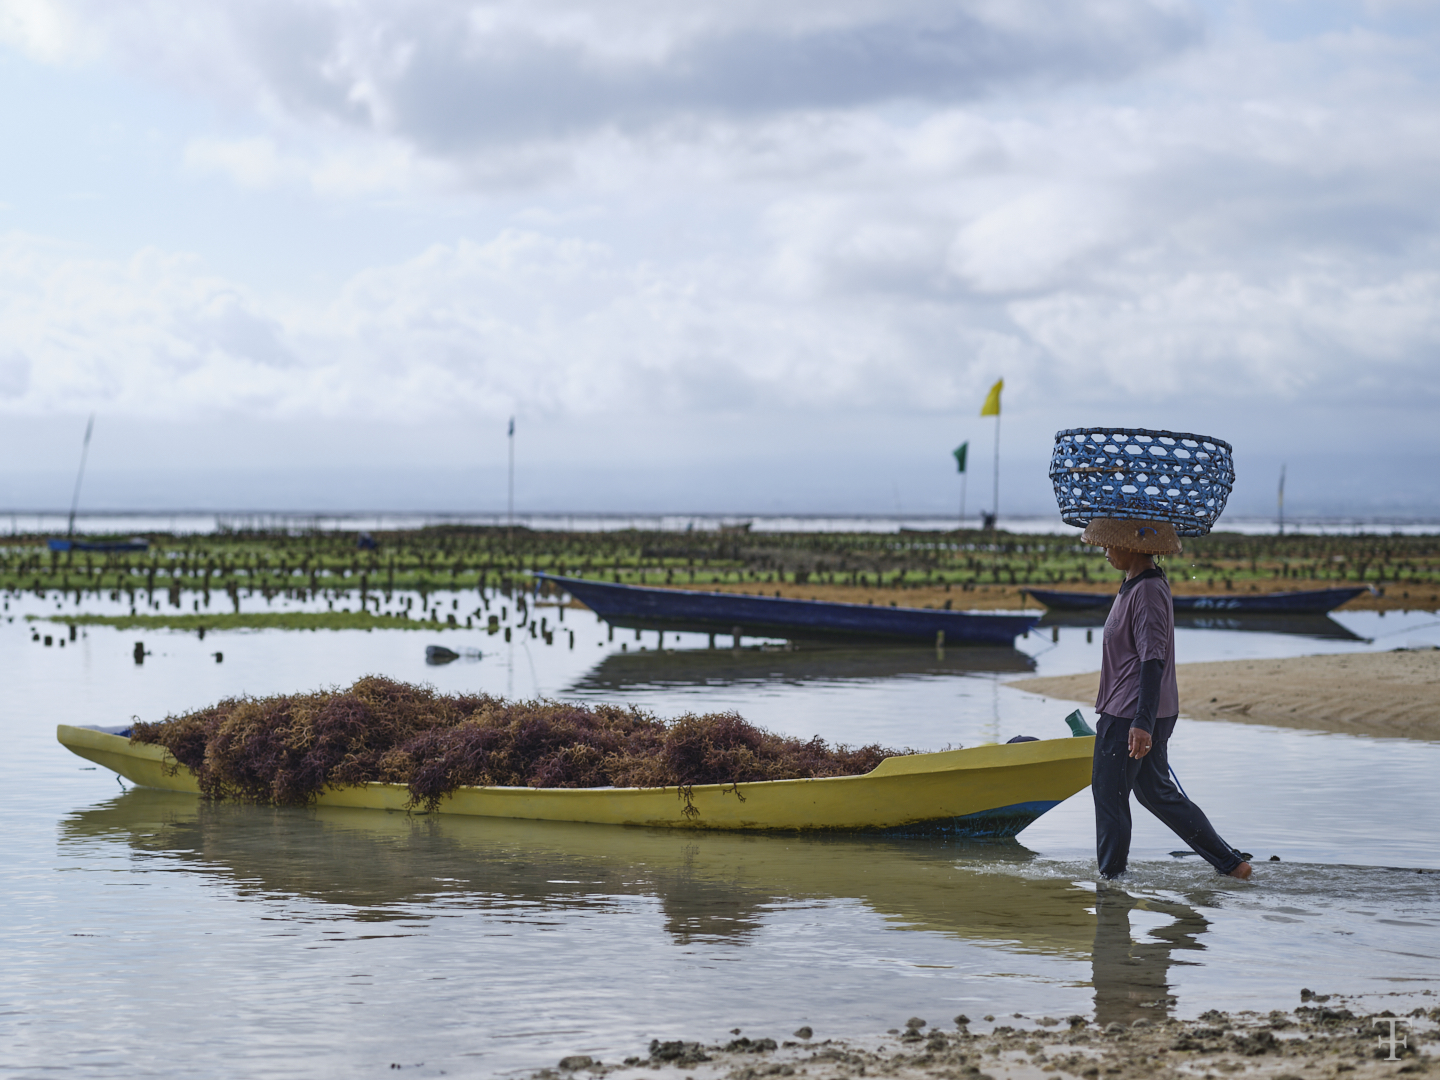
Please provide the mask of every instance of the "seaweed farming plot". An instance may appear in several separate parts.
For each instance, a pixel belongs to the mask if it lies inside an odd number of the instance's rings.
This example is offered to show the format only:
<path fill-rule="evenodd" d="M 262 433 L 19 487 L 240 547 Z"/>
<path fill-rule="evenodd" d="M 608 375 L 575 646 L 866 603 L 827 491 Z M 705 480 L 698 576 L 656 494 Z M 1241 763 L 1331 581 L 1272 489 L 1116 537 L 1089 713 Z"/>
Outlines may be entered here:
<path fill-rule="evenodd" d="M 282 597 L 342 597 L 364 609 L 394 593 L 483 595 L 531 590 L 536 571 L 614 583 L 712 589 L 907 607 L 1003 608 L 1023 606 L 1023 587 L 1071 585 L 1104 590 L 1116 581 L 1101 555 L 1070 536 L 968 530 L 888 533 L 767 533 L 622 530 L 584 533 L 468 525 L 379 532 L 231 530 L 204 535 L 150 532 L 145 550 L 52 551 L 43 536 L 11 536 L 0 547 L 0 590 L 122 600 L 137 613 L 180 612 L 215 595 L 239 612 L 242 601 Z M 1373 584 L 1381 593 L 1352 601 L 1353 605 L 1434 609 L 1440 605 L 1440 535 L 1255 536 L 1218 532 L 1188 541 L 1185 554 L 1167 562 L 1175 592 L 1250 593 Z"/>
<path fill-rule="evenodd" d="M 488 589 L 477 595 L 399 592 L 361 596 L 337 590 L 311 594 L 301 591 L 264 597 L 238 597 L 234 603 L 202 593 L 184 593 L 179 608 L 167 610 L 158 603 L 150 607 L 132 606 L 127 596 L 95 596 L 73 593 L 19 593 L 3 598 L 2 618 L 22 617 L 42 636 L 53 624 L 72 641 L 89 627 L 108 627 L 123 631 L 196 633 L 201 636 L 216 631 L 273 630 L 314 631 L 326 630 L 470 632 L 493 642 L 525 637 L 549 645 L 575 646 L 577 632 L 595 624 L 594 616 L 529 592 Z"/>

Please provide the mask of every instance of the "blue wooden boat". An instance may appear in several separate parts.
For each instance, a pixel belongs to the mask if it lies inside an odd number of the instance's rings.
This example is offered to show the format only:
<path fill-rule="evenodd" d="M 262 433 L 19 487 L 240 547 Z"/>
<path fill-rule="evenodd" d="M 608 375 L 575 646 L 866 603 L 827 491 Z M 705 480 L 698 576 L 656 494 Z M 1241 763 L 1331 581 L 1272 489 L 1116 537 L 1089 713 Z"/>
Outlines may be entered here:
<path fill-rule="evenodd" d="M 1237 594 L 1173 596 L 1174 612 L 1242 614 L 1324 614 L 1369 590 L 1364 586 L 1358 587 L 1259 594 Z M 1085 610 L 1108 609 L 1116 594 L 1049 590 L 1028 588 L 1022 591 L 1052 610 Z"/>
<path fill-rule="evenodd" d="M 1008 645 L 1038 622 L 1038 616 L 892 607 L 615 584 L 539 573 L 535 577 L 568 591 L 611 625 L 641 629 L 666 629 L 792 639 L 865 639 L 935 643 L 942 631 L 945 645 L 973 644 Z"/>
<path fill-rule="evenodd" d="M 147 539 L 137 537 L 124 540 L 94 541 L 79 541 L 63 538 L 52 538 L 48 540 L 48 549 L 54 552 L 82 551 L 95 552 L 138 552 L 148 550 L 149 544 Z"/>
<path fill-rule="evenodd" d="M 1255 614 L 1216 612 L 1177 612 L 1174 620 L 1176 629 L 1196 629 L 1278 634 L 1342 641 L 1367 642 L 1371 640 L 1351 630 L 1327 614 Z M 1104 609 L 1090 609 L 1083 611 L 1048 610 L 1037 626 L 1039 630 L 1052 627 L 1071 628 L 1102 628 L 1109 612 Z"/>

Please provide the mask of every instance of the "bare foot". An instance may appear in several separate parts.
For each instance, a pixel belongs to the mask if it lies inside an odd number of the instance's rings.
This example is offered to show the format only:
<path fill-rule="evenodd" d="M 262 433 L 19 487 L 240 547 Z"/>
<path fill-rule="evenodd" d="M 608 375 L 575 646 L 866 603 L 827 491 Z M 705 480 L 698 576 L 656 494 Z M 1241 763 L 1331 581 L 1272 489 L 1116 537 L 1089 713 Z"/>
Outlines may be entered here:
<path fill-rule="evenodd" d="M 1248 880 L 1252 877 L 1253 869 L 1249 862 L 1242 862 L 1227 875 L 1240 880 Z"/>

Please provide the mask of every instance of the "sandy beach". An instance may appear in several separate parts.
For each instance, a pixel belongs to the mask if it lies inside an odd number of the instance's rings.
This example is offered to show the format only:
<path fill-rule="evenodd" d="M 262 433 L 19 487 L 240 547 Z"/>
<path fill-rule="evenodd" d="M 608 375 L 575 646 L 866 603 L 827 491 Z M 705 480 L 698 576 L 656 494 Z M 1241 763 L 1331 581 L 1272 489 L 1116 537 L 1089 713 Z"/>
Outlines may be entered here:
<path fill-rule="evenodd" d="M 1275 660 L 1242 660 L 1178 665 L 1177 674 L 1182 715 L 1193 719 L 1233 721 L 1362 735 L 1440 740 L 1440 649 L 1310 656 Z M 1006 685 L 1045 696 L 1093 704 L 1098 686 L 1099 672 L 1078 675 L 1015 680 Z"/>

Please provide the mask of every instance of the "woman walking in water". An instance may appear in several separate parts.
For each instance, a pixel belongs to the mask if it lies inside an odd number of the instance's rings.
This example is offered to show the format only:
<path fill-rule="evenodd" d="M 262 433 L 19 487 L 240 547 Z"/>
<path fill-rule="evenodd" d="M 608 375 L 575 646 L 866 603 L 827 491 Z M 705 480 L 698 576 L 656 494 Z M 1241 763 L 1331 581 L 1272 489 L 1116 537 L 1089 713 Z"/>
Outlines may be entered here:
<path fill-rule="evenodd" d="M 1096 518 L 1086 528 L 1081 540 L 1104 548 L 1108 562 L 1126 575 L 1104 626 L 1101 677 L 1096 709 L 1100 713 L 1092 769 L 1092 793 L 1095 805 L 1099 870 L 1103 878 L 1112 879 L 1126 871 L 1131 838 L 1130 794 L 1221 873 L 1244 880 L 1252 875 L 1251 865 L 1217 834 L 1203 812 L 1181 792 L 1169 775 L 1167 747 L 1178 716 L 1173 606 L 1167 577 L 1152 556 L 1181 553 L 1181 544 L 1173 526 L 1164 523 Z"/>

